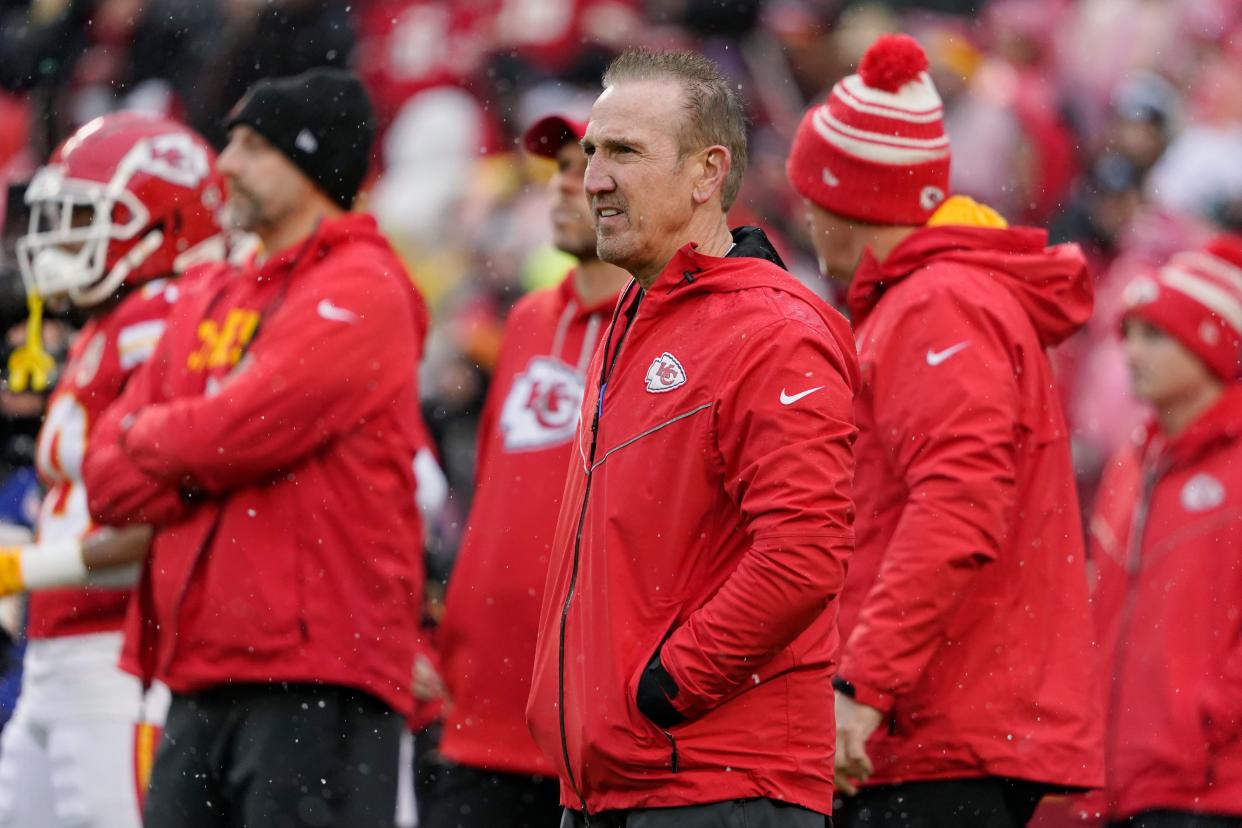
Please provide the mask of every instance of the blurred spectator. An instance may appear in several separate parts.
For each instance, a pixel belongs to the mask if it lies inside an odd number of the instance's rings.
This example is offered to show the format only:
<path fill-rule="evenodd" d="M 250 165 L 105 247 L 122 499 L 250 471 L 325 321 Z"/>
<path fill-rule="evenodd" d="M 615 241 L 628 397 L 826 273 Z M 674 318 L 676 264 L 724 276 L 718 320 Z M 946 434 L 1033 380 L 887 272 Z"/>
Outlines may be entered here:
<path fill-rule="evenodd" d="M 991 48 L 945 121 L 956 151 L 951 183 L 954 191 L 980 198 L 1011 220 L 1026 224 L 1044 224 L 1062 205 L 1075 175 L 1074 139 L 1062 112 L 1059 94 L 1048 72 L 1053 60 L 1052 39 L 1065 3 L 1040 0 L 996 0 L 988 5 L 983 28 Z"/>
<path fill-rule="evenodd" d="M 190 122 L 215 144 L 222 145 L 225 138 L 224 117 L 245 91 L 261 78 L 293 75 L 317 66 L 347 67 L 351 62 L 356 39 L 353 18 L 348 0 L 214 0 L 221 10 L 220 31 L 213 32 L 210 49 L 203 58 L 203 73 L 198 79 L 199 88 L 188 100 Z"/>
<path fill-rule="evenodd" d="M 1051 224 L 1050 238 L 1055 244 L 1069 241 L 1078 242 L 1087 258 L 1090 272 L 1097 277 L 1105 272 L 1117 254 L 1122 237 L 1142 202 L 1142 170 L 1130 159 L 1119 153 L 1108 153 L 1097 158 L 1077 184 L 1066 208 Z"/>
<path fill-rule="evenodd" d="M 1242 239 L 1220 239 L 1203 251 L 1178 254 L 1166 266 L 1131 283 L 1126 291 L 1125 354 L 1135 392 L 1150 408 L 1151 420 L 1109 465 L 1091 527 L 1091 550 L 1100 575 L 1094 603 L 1102 653 L 1109 673 L 1107 759 L 1109 771 L 1102 809 L 1111 826 L 1136 828 L 1237 826 L 1242 816 L 1242 594 L 1242 445 L 1239 441 L 1242 395 L 1238 382 L 1242 351 Z"/>
<path fill-rule="evenodd" d="M 1165 78 L 1150 72 L 1141 72 L 1122 81 L 1117 88 L 1112 99 L 1103 143 L 1107 151 L 1112 151 L 1129 161 L 1144 177 L 1165 152 L 1178 124 L 1179 104 L 1176 91 Z"/>

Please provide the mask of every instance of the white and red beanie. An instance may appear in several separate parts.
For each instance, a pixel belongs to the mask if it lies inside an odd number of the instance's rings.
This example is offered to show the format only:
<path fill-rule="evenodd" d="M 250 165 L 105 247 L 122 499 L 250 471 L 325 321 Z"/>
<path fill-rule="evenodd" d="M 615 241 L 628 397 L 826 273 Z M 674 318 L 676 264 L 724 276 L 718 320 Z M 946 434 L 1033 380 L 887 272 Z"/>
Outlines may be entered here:
<path fill-rule="evenodd" d="M 795 190 L 830 213 L 870 223 L 897 225 L 922 225 L 945 199 L 949 187 L 950 149 L 943 125 L 943 104 L 927 71 L 929 61 L 918 42 L 906 35 L 883 35 L 865 52 L 857 72 L 834 84 L 826 102 L 807 112 L 798 128 L 787 163 L 787 174 Z"/>
<path fill-rule="evenodd" d="M 1124 306 L 1123 321 L 1133 318 L 1142 319 L 1176 339 L 1201 360 L 1217 377 L 1226 382 L 1238 379 L 1242 361 L 1242 238 L 1221 235 L 1203 250 L 1179 253 L 1153 274 L 1138 277 L 1127 286 L 1123 295 Z"/>

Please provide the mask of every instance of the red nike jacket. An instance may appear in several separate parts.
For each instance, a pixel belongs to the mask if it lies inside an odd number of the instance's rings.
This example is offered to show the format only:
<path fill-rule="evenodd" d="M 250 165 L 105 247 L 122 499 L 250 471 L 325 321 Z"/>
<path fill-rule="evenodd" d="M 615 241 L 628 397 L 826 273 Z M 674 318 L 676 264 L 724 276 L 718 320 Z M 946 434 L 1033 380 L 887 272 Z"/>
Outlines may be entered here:
<path fill-rule="evenodd" d="M 561 777 L 564 804 L 591 812 L 768 797 L 827 813 L 831 810 L 833 747 L 831 679 L 835 667 L 836 605 L 852 543 L 853 395 L 858 379 L 851 334 L 844 319 L 775 264 L 779 259 L 759 230 L 741 229 L 730 258 L 708 257 L 684 246 L 646 292 L 631 283 L 588 370 L 585 400 L 552 548 L 527 713 L 533 736 Z"/>
<path fill-rule="evenodd" d="M 415 503 L 414 455 L 419 445 L 417 368 L 426 326 L 423 306 L 398 259 L 369 216 L 351 214 L 322 222 L 310 238 L 257 267 L 212 266 L 186 277 L 156 353 L 98 425 L 99 436 L 84 465 L 92 513 L 103 523 L 152 522 L 157 529 L 129 616 L 122 665 L 145 679 L 158 678 L 179 694 L 230 682 L 314 681 L 353 687 L 371 693 L 405 716 L 412 711 L 411 681 L 423 583 L 421 522 Z"/>
<path fill-rule="evenodd" d="M 1100 574 L 1093 603 L 1108 677 L 1106 816 L 1116 821 L 1147 810 L 1164 809 L 1242 817 L 1242 387 L 1231 385 L 1220 399 L 1183 433 L 1165 442 L 1152 427 L 1143 443 L 1123 451 L 1107 468 L 1092 523 L 1091 549 Z"/>
<path fill-rule="evenodd" d="M 864 256 L 847 297 L 856 324 L 864 383 L 857 410 L 860 431 L 855 495 L 859 511 L 857 552 L 845 587 L 852 617 L 844 619 L 840 680 L 851 684 L 858 701 L 883 711 L 887 717 L 867 747 L 876 769 L 868 784 L 1004 775 L 1069 788 L 1102 783 L 1102 717 L 1096 653 L 1093 648 L 1084 551 L 1066 424 L 1045 350 L 1081 327 L 1092 311 L 1092 288 L 1082 257 L 1075 246 L 1046 247 L 1046 233 L 1034 229 L 945 226 L 917 229 L 882 262 Z"/>
<path fill-rule="evenodd" d="M 496 771 L 534 775 L 555 774 L 532 739 L 524 716 L 549 556 L 583 396 L 587 366 L 616 305 L 616 295 L 592 307 L 583 307 L 576 297 L 572 272 L 559 287 L 535 292 L 520 299 L 508 317 L 503 345 L 480 423 L 476 489 L 465 537 L 454 567 L 440 629 L 443 676 L 452 701 L 446 714 L 440 751 L 455 762 Z"/>

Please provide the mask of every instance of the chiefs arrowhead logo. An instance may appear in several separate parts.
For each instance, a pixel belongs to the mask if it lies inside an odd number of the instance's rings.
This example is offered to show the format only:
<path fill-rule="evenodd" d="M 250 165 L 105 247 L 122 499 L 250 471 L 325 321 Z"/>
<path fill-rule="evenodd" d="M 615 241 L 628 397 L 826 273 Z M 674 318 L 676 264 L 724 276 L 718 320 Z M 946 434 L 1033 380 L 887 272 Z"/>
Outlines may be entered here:
<path fill-rule="evenodd" d="M 654 361 L 646 373 L 646 389 L 652 393 L 663 393 L 674 389 L 686 383 L 686 373 L 679 361 L 671 353 L 665 352 Z"/>
<path fill-rule="evenodd" d="M 516 375 L 501 412 L 499 426 L 503 436 L 505 450 L 511 452 L 541 449 L 563 443 L 571 439 L 576 429 L 584 392 L 584 382 L 574 369 L 554 358 L 538 356 L 532 359 L 526 370 Z"/>

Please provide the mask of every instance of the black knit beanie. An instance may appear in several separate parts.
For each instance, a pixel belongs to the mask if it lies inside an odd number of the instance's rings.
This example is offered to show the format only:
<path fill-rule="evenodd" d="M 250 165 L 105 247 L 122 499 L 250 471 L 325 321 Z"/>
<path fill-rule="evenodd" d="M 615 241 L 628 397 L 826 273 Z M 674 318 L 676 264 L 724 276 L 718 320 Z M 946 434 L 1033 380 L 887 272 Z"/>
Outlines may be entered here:
<path fill-rule="evenodd" d="M 350 209 L 367 172 L 375 130 L 372 104 L 364 87 L 353 73 L 333 68 L 317 68 L 292 77 L 263 79 L 254 84 L 235 106 L 226 119 L 226 130 L 243 123 L 263 136 L 294 163 L 329 196 L 346 210 Z"/>

